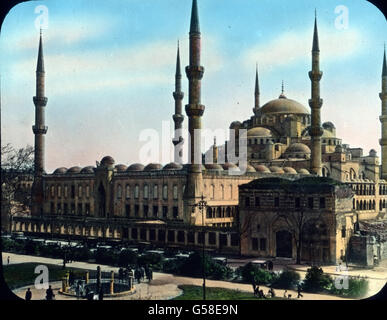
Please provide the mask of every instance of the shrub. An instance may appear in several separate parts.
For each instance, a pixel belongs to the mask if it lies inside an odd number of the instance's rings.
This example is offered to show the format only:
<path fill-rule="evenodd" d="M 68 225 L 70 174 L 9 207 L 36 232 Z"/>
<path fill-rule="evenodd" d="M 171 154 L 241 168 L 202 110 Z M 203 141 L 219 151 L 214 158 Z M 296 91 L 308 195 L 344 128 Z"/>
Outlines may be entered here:
<path fill-rule="evenodd" d="M 121 267 L 126 267 L 129 265 L 136 265 L 137 263 L 137 255 L 134 251 L 128 250 L 124 250 L 120 252 L 118 260 L 118 265 Z"/>
<path fill-rule="evenodd" d="M 319 292 L 330 289 L 332 285 L 332 280 L 329 276 L 329 275 L 324 274 L 322 268 L 316 266 L 312 266 L 312 267 L 308 269 L 305 278 L 303 282 L 303 290 L 309 292 Z"/>
<path fill-rule="evenodd" d="M 300 280 L 300 274 L 292 270 L 284 270 L 284 271 L 280 273 L 278 277 L 273 277 L 272 284 L 273 288 L 290 289 L 294 289 L 298 284 Z"/>
<path fill-rule="evenodd" d="M 342 296 L 350 298 L 361 298 L 365 297 L 368 292 L 369 284 L 368 280 L 366 278 L 362 277 L 350 277 L 348 280 L 348 286 L 346 290 L 343 282 L 343 288 L 340 289 L 336 288 L 336 287 L 335 283 L 332 284 L 330 292 L 333 294 Z"/>
<path fill-rule="evenodd" d="M 105 249 L 101 248 L 98 248 L 95 255 L 96 263 L 100 264 L 115 265 L 118 263 L 118 255 L 113 252 L 110 250 Z"/>
<path fill-rule="evenodd" d="M 250 262 L 244 266 L 240 268 L 239 272 L 242 277 L 243 281 L 249 283 L 262 284 L 267 284 L 272 282 L 273 278 L 273 274 L 265 270 L 254 265 Z"/>
<path fill-rule="evenodd" d="M 147 253 L 138 258 L 138 264 L 143 266 L 147 265 L 156 266 L 156 268 L 161 268 L 162 257 L 160 254 L 154 253 Z"/>

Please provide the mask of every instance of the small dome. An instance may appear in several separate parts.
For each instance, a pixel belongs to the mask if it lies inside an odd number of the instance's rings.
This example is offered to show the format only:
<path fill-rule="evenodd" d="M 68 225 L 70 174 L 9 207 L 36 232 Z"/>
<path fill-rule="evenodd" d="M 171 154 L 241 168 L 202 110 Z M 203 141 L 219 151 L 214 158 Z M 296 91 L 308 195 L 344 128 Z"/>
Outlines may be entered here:
<path fill-rule="evenodd" d="M 115 166 L 115 168 L 118 172 L 122 172 L 127 170 L 128 167 L 126 165 L 122 164 L 119 164 Z"/>
<path fill-rule="evenodd" d="M 172 162 L 168 164 L 163 167 L 163 170 L 180 170 L 184 167 L 182 165 L 174 162 Z"/>
<path fill-rule="evenodd" d="M 238 121 L 235 121 L 230 124 L 230 129 L 240 128 L 242 125 L 242 123 Z"/>
<path fill-rule="evenodd" d="M 155 171 L 160 170 L 162 169 L 162 165 L 157 163 L 151 163 L 147 165 L 144 169 L 144 171 Z"/>
<path fill-rule="evenodd" d="M 326 138 L 327 139 L 332 138 L 336 138 L 335 134 L 333 133 L 335 132 L 333 132 L 328 129 L 323 129 L 323 133 L 322 138 Z"/>
<path fill-rule="evenodd" d="M 250 137 L 271 137 L 272 135 L 271 131 L 269 129 L 261 127 L 256 127 L 249 130 L 248 129 L 247 136 Z"/>
<path fill-rule="evenodd" d="M 217 164 L 206 164 L 205 166 L 206 170 L 211 171 L 223 171 L 223 169 L 221 165 Z"/>
<path fill-rule="evenodd" d="M 285 152 L 286 153 L 301 153 L 310 154 L 311 152 L 310 148 L 306 145 L 302 143 L 294 143 L 288 147 Z"/>
<path fill-rule="evenodd" d="M 253 166 L 248 164 L 246 170 L 246 172 L 256 172 L 255 168 Z"/>
<path fill-rule="evenodd" d="M 231 168 L 238 168 L 235 164 L 227 162 L 227 163 L 222 164 L 223 169 L 225 170 L 229 170 Z"/>
<path fill-rule="evenodd" d="M 376 157 L 377 155 L 377 154 L 376 150 L 372 149 L 371 149 L 369 153 L 369 156 L 372 157 Z"/>
<path fill-rule="evenodd" d="M 297 172 L 294 168 L 290 167 L 284 167 L 283 169 L 285 173 L 292 174 L 297 174 Z"/>
<path fill-rule="evenodd" d="M 127 169 L 127 171 L 143 171 L 144 169 L 144 165 L 137 163 L 130 165 Z"/>
<path fill-rule="evenodd" d="M 88 167 L 84 167 L 81 171 L 80 173 L 83 174 L 87 174 L 94 173 L 94 167 L 92 166 L 86 166 Z"/>
<path fill-rule="evenodd" d="M 282 174 L 285 173 L 283 169 L 277 166 L 273 166 L 269 167 L 269 168 L 272 173 L 278 173 Z"/>
<path fill-rule="evenodd" d="M 298 172 L 300 174 L 310 174 L 308 170 L 303 168 L 301 169 L 299 169 Z"/>
<path fill-rule="evenodd" d="M 101 165 L 104 166 L 113 166 L 115 162 L 115 160 L 110 156 L 105 156 L 101 161 Z"/>
<path fill-rule="evenodd" d="M 59 167 L 61 168 L 57 168 L 53 173 L 54 174 L 65 174 L 67 172 L 67 168 L 63 167 Z"/>
<path fill-rule="evenodd" d="M 254 169 L 255 167 L 256 172 L 268 173 L 272 172 L 264 165 L 259 165 L 259 164 L 257 165 L 253 164 Z"/>
<path fill-rule="evenodd" d="M 333 123 L 331 122 L 324 122 L 322 125 L 323 128 L 329 130 L 335 129 L 335 127 Z"/>
<path fill-rule="evenodd" d="M 67 170 L 66 174 L 76 174 L 81 172 L 82 168 L 81 168 L 77 166 L 73 167 L 71 167 L 71 168 Z"/>

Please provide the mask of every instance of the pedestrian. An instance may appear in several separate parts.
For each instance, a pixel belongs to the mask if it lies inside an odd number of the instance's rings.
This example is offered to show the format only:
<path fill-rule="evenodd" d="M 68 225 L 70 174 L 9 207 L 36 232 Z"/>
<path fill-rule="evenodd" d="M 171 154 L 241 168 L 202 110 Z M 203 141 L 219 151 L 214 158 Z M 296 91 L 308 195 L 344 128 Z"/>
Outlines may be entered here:
<path fill-rule="evenodd" d="M 51 287 L 51 285 L 49 285 L 49 287 L 46 291 L 46 300 L 53 300 L 55 296 Z"/>
<path fill-rule="evenodd" d="M 287 295 L 287 290 L 285 290 L 284 293 L 283 297 L 285 298 L 289 297 Z"/>
<path fill-rule="evenodd" d="M 30 288 L 28 288 L 25 295 L 25 299 L 26 301 L 30 301 L 32 297 L 32 291 L 31 293 Z"/>
<path fill-rule="evenodd" d="M 98 298 L 100 299 L 98 300 L 103 300 L 103 296 L 104 296 L 102 287 L 99 292 Z"/>
<path fill-rule="evenodd" d="M 259 296 L 259 286 L 257 286 L 255 285 L 254 291 L 254 295 L 257 296 Z"/>
<path fill-rule="evenodd" d="M 10 262 L 10 256 L 8 256 L 7 259 L 7 263 L 9 266 Z"/>
<path fill-rule="evenodd" d="M 259 298 L 266 298 L 266 296 L 264 294 L 263 290 L 259 290 Z"/>
<path fill-rule="evenodd" d="M 149 270 L 149 281 L 153 280 L 153 271 L 150 267 Z"/>
<path fill-rule="evenodd" d="M 297 298 L 303 297 L 303 295 L 301 293 L 302 290 L 300 285 L 298 285 L 297 291 L 298 295 Z"/>
<path fill-rule="evenodd" d="M 271 297 L 272 298 L 276 297 L 275 296 L 275 292 L 273 288 L 271 286 L 268 292 L 268 293 Z"/>

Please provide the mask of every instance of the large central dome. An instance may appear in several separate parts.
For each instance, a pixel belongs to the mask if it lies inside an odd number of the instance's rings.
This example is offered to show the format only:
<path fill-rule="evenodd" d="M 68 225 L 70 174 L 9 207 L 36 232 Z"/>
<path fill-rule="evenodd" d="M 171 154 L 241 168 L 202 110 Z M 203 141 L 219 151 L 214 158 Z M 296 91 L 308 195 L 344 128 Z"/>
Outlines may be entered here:
<path fill-rule="evenodd" d="M 287 97 L 282 94 L 281 94 L 278 99 L 272 100 L 262 106 L 261 111 L 264 114 L 309 114 L 309 111 L 303 105 L 296 101 L 291 99 L 285 98 Z"/>

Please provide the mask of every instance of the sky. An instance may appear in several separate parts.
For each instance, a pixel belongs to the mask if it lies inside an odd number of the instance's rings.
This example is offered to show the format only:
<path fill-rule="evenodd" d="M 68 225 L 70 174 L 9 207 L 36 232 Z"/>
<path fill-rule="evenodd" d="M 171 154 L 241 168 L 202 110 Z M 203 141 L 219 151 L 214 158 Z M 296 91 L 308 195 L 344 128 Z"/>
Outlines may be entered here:
<path fill-rule="evenodd" d="M 106 155 L 112 156 L 116 162 L 128 165 L 142 161 L 166 163 L 173 160 L 171 139 L 173 124 L 174 103 L 173 96 L 177 41 L 180 40 L 180 52 L 183 72 L 188 62 L 189 28 L 192 0 L 67 0 L 48 0 L 21 3 L 14 7 L 5 18 L 0 31 L 1 129 L 2 144 L 9 143 L 18 148 L 34 143 L 33 129 L 35 108 L 32 99 L 35 94 L 35 79 L 40 27 L 42 28 L 48 103 L 46 109 L 46 171 L 51 172 L 59 167 L 85 166 L 92 165 Z M 379 140 L 381 129 L 379 119 L 381 108 L 380 98 L 383 50 L 387 28 L 385 16 L 375 6 L 364 0 L 198 0 L 200 25 L 202 37 L 202 64 L 205 69 L 202 85 L 202 102 L 206 107 L 202 121 L 203 127 L 215 131 L 219 145 L 231 122 L 247 120 L 253 115 L 255 70 L 258 62 L 261 105 L 278 97 L 281 92 L 281 82 L 284 81 L 285 95 L 301 103 L 308 108 L 311 86 L 308 74 L 311 68 L 311 53 L 315 8 L 317 13 L 320 47 L 320 67 L 323 72 L 321 83 L 322 122 L 330 121 L 335 123 L 337 136 L 352 147 L 362 147 L 366 155 L 372 147 L 380 154 Z M 144 153 L 147 133 L 159 133 L 160 148 Z M 188 103 L 188 80 L 183 73 L 182 89 L 185 94 L 183 106 Z M 188 123 L 186 115 L 182 126 L 187 129 Z M 204 151 L 213 141 L 205 141 Z"/>

